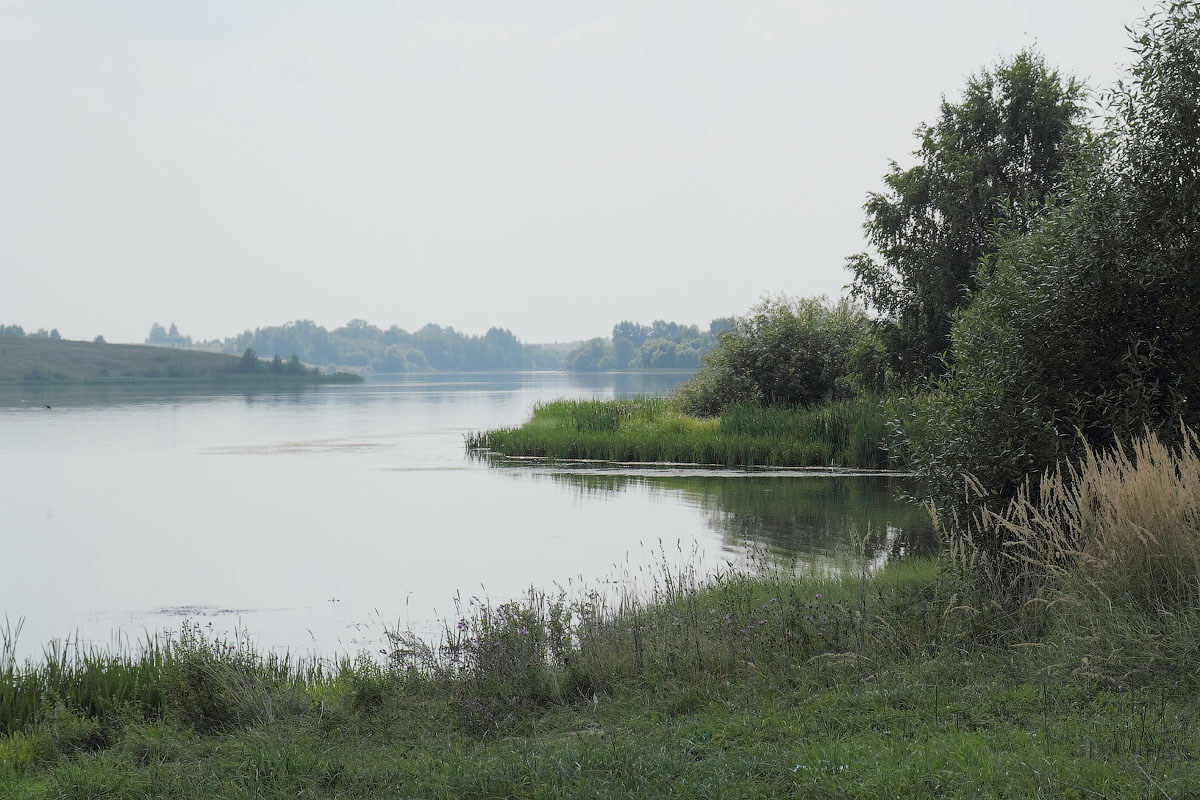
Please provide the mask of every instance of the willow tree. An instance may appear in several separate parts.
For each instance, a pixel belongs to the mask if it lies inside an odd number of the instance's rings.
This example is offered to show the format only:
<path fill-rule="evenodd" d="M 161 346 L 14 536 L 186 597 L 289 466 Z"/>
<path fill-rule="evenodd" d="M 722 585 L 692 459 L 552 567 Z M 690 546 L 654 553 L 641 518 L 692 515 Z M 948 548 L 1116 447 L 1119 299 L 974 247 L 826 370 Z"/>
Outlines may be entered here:
<path fill-rule="evenodd" d="M 958 103 L 943 100 L 936 124 L 918 128 L 917 165 L 902 170 L 894 161 L 885 177 L 886 191 L 868 196 L 864 229 L 877 258 L 863 252 L 846 259 L 853 273 L 852 292 L 884 317 L 883 336 L 892 369 L 907 383 L 942 371 L 941 355 L 948 349 L 951 315 L 967 304 L 981 259 L 995 251 L 997 222 L 1002 217 L 1006 231 L 1024 232 L 1045 202 L 1058 188 L 1060 171 L 1086 138 L 1082 120 L 1084 88 L 1078 81 L 1049 68 L 1038 53 L 1026 51 L 970 78 Z"/>

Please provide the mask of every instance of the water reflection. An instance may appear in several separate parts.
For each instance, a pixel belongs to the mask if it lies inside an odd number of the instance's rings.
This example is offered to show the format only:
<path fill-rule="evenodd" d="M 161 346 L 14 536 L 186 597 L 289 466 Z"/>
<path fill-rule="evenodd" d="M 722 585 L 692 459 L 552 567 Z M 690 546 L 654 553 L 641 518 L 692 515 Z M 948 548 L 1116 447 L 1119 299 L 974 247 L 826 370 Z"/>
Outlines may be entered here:
<path fill-rule="evenodd" d="M 902 556 L 934 552 L 936 544 L 930 519 L 923 507 L 897 498 L 901 491 L 910 487 L 908 478 L 889 475 L 773 475 L 761 473 L 737 475 L 638 475 L 623 473 L 542 472 L 536 473 L 590 499 L 631 491 L 686 504 L 703 511 L 708 527 L 720 535 L 725 549 L 737 552 L 764 551 L 777 558 L 809 563 L 843 560 L 858 553 L 861 542 L 869 533 L 863 554 L 874 564 Z"/>

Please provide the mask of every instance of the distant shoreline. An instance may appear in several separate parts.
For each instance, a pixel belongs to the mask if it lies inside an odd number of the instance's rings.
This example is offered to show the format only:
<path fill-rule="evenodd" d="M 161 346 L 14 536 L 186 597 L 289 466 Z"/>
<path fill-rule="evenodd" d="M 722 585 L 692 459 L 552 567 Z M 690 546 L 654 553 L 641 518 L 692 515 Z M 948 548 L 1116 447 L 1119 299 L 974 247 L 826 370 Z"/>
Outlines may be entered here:
<path fill-rule="evenodd" d="M 141 385 L 296 386 L 303 385 L 360 383 L 363 376 L 348 372 L 323 373 L 294 359 L 286 362 L 282 358 L 262 359 L 250 354 L 242 357 L 182 349 L 130 344 L 116 344 L 23 337 L 0 337 L 0 386 Z"/>

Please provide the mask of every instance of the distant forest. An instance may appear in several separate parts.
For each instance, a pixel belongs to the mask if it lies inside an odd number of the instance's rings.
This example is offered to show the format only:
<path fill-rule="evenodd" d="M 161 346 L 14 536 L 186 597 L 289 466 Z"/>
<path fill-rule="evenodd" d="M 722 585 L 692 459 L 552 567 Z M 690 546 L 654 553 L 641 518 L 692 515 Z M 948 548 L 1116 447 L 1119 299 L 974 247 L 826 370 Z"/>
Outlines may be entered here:
<path fill-rule="evenodd" d="M 568 353 L 563 359 L 562 368 L 575 371 L 591 371 L 633 368 L 699 368 L 702 357 L 714 349 L 719 335 L 733 329 L 733 318 L 718 318 L 710 323 L 708 331 L 702 332 L 694 325 L 689 326 L 658 320 L 649 326 L 623 320 L 613 327 L 611 339 L 595 338 L 583 343 Z"/>
<path fill-rule="evenodd" d="M 331 331 L 307 319 L 248 331 L 223 340 L 195 341 L 172 324 L 167 329 L 155 322 L 145 340 L 145 344 L 196 349 L 238 355 L 250 349 L 263 356 L 296 354 L 303 363 L 383 373 L 436 371 L 561 370 L 587 371 L 632 368 L 697 368 L 702 357 L 715 348 L 717 335 L 733 327 L 732 319 L 715 319 L 703 333 L 697 326 L 657 320 L 649 326 L 627 321 L 614 325 L 611 338 L 596 338 L 585 342 L 562 345 L 523 344 L 508 329 L 492 328 L 481 336 L 464 334 L 452 328 L 429 324 L 411 333 L 395 325 L 385 330 L 357 318 Z"/>

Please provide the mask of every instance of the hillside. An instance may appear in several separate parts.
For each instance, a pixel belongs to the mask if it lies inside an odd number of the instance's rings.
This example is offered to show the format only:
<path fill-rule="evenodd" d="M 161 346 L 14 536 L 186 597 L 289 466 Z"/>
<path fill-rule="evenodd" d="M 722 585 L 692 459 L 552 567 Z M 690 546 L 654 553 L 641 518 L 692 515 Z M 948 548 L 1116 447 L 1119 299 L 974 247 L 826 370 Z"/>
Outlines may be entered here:
<path fill-rule="evenodd" d="M 1 337 L 0 342 L 0 383 L 31 382 L 92 382 L 162 380 L 180 380 L 242 383 L 246 382 L 267 383 L 358 382 L 362 377 L 345 373 L 329 375 L 295 364 L 273 371 L 269 362 L 261 360 L 250 362 L 236 356 L 204 352 L 139 345 L 114 344 L 34 338 Z"/>

